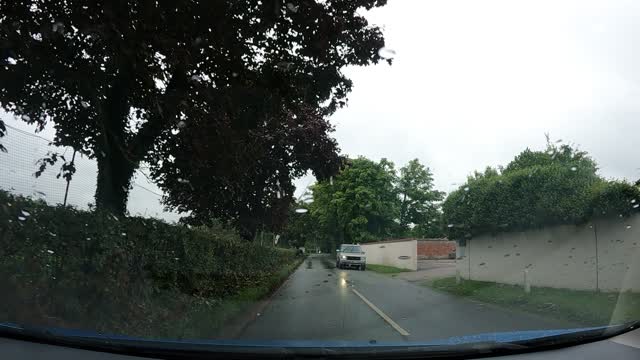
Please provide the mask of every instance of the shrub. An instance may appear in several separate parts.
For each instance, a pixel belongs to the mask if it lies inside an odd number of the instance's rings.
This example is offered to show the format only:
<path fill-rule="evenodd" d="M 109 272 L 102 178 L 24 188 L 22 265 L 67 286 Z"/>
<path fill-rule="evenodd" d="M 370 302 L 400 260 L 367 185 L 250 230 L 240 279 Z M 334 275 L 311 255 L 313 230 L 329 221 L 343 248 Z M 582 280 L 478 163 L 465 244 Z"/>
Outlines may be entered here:
<path fill-rule="evenodd" d="M 56 325 L 116 330 L 121 326 L 144 328 L 148 322 L 162 323 L 179 320 L 180 316 L 201 306 L 209 306 L 216 301 L 239 293 L 244 289 L 265 283 L 296 261 L 294 251 L 264 246 L 244 241 L 234 231 L 219 224 L 206 228 L 189 228 L 156 220 L 135 217 L 117 218 L 109 214 L 82 211 L 67 207 L 51 207 L 43 202 L 30 200 L 0 191 L 0 285 L 4 295 L 0 313 L 4 319 L 42 325 L 49 322 Z"/>
<path fill-rule="evenodd" d="M 583 152 L 576 152 L 564 144 L 559 149 L 551 146 L 544 152 L 534 152 L 526 150 L 515 158 L 501 173 L 493 169 L 489 169 L 483 173 L 477 173 L 458 189 L 449 194 L 443 205 L 444 218 L 449 237 L 453 239 L 469 238 L 475 235 L 508 231 L 518 231 L 560 224 L 572 224 L 583 223 L 596 216 L 615 214 L 629 215 L 637 209 L 631 201 L 640 199 L 638 188 L 625 182 L 607 181 L 597 176 L 595 163 Z"/>

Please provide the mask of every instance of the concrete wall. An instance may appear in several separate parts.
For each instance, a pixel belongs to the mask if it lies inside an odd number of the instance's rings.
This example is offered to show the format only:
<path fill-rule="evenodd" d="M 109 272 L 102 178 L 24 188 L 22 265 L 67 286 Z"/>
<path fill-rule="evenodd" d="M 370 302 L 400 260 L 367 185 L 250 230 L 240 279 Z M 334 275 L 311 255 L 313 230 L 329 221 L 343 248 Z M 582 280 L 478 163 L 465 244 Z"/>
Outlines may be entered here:
<path fill-rule="evenodd" d="M 417 245 L 417 253 L 419 259 L 445 259 L 454 258 L 451 256 L 455 256 L 456 252 L 456 242 L 445 239 L 429 239 L 425 240 L 418 240 Z"/>
<path fill-rule="evenodd" d="M 640 215 L 625 219 L 620 218 L 600 220 L 584 225 L 568 225 L 556 226 L 543 229 L 481 236 L 469 240 L 459 246 L 457 264 L 457 269 L 463 278 L 512 284 L 523 284 L 525 270 L 532 286 L 541 286 L 587 290 L 627 290 L 640 291 Z"/>
<path fill-rule="evenodd" d="M 365 253 L 367 264 L 373 264 L 386 265 L 413 270 L 417 270 L 417 240 L 401 240 L 399 241 L 385 241 L 373 243 L 361 244 L 362 249 Z"/>

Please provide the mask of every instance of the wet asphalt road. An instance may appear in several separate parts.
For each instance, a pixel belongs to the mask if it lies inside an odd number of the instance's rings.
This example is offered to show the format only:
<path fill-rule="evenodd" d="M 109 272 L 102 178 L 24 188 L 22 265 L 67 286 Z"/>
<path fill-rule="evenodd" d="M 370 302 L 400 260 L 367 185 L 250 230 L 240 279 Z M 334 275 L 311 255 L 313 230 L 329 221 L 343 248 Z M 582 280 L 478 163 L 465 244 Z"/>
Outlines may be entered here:
<path fill-rule="evenodd" d="M 302 340 L 395 342 L 436 340 L 450 337 L 492 332 L 571 328 L 575 325 L 530 314 L 503 309 L 444 294 L 406 281 L 368 271 L 344 270 L 326 267 L 320 257 L 309 257 L 276 293 L 261 314 L 243 330 L 239 337 L 244 340 Z M 353 291 L 354 289 L 410 335 L 404 336 Z"/>

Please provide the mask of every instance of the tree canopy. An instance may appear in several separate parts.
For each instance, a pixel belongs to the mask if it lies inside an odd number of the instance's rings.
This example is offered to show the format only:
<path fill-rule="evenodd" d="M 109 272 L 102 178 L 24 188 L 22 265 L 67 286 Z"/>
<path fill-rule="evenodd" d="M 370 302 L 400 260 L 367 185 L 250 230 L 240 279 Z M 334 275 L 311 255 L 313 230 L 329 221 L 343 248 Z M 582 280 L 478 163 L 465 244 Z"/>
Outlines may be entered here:
<path fill-rule="evenodd" d="M 534 151 L 527 149 L 518 155 L 503 169 L 488 168 L 483 172 L 476 172 L 468 178 L 467 182 L 449 194 L 443 205 L 444 219 L 449 237 L 454 239 L 469 238 L 480 234 L 522 230 L 560 224 L 580 223 L 597 216 L 627 215 L 636 210 L 633 206 L 634 202 L 640 200 L 638 188 L 624 182 L 608 181 L 598 176 L 596 163 L 586 152 L 577 150 L 570 145 L 556 145 L 549 142 L 545 151 Z"/>
<path fill-rule="evenodd" d="M 370 241 L 378 238 L 391 236 L 397 231 L 398 207 L 397 194 L 394 184 L 396 180 L 394 165 L 385 159 L 376 162 L 360 157 L 349 161 L 345 168 L 333 179 L 315 184 L 312 188 L 314 202 L 311 205 L 312 214 L 318 218 L 321 225 L 329 229 L 329 233 L 334 233 L 336 240 L 345 243 Z"/>
<path fill-rule="evenodd" d="M 168 206 L 182 212 L 188 212 L 189 216 L 183 220 L 193 224 L 205 224 L 215 219 L 232 222 L 245 238 L 252 238 L 259 229 L 278 233 L 287 221 L 289 205 L 292 201 L 295 188 L 291 180 L 303 175 L 310 168 L 318 179 L 324 179 L 338 172 L 342 160 L 337 154 L 338 150 L 336 142 L 329 135 L 333 128 L 317 111 L 302 108 L 295 112 L 284 114 L 282 119 L 273 118 L 248 131 L 235 129 L 231 123 L 212 124 L 205 122 L 185 128 L 170 141 L 160 146 L 158 150 L 162 155 L 154 164 L 152 173 L 167 195 L 165 201 Z"/>
<path fill-rule="evenodd" d="M 300 124 L 321 131 L 317 117 L 327 115 L 344 105 L 352 84 L 339 70 L 347 65 L 366 65 L 379 61 L 378 49 L 385 45 L 380 29 L 371 25 L 356 11 L 385 5 L 386 0 L 301 1 L 294 5 L 275 0 L 251 1 L 133 1 L 129 0 L 44 2 L 33 0 L 0 0 L 0 107 L 42 130 L 49 121 L 54 123 L 56 145 L 73 147 L 98 162 L 96 207 L 119 213 L 124 213 L 132 174 L 143 160 L 154 165 L 171 155 L 177 158 L 182 148 L 200 149 L 191 156 L 215 153 L 228 154 L 231 160 L 215 160 L 230 163 L 246 155 L 230 152 L 223 137 L 233 131 L 246 139 L 256 133 L 264 133 L 263 147 L 269 143 L 270 132 L 279 132 L 297 113 Z M 187 133 L 199 133 L 208 146 L 175 140 L 175 134 L 183 131 Z M 173 186 L 161 173 L 172 168 L 159 164 L 155 174 L 169 186 Z M 0 122 L 0 138 L 5 132 L 4 125 Z M 323 142 L 323 136 L 317 135 L 315 143 Z M 301 114 L 306 108 L 313 116 Z"/>
<path fill-rule="evenodd" d="M 434 189 L 433 176 L 429 168 L 421 164 L 418 159 L 414 159 L 400 169 L 400 175 L 398 179 L 397 191 L 400 197 L 400 226 L 404 229 L 412 228 L 410 233 L 414 236 L 419 237 L 437 237 L 442 234 L 439 207 L 439 203 L 444 197 L 444 193 Z"/>
<path fill-rule="evenodd" d="M 317 242 L 321 243 L 323 248 L 330 250 L 340 243 L 359 243 L 373 241 L 387 238 L 437 236 L 442 236 L 441 217 L 439 202 L 444 194 L 433 189 L 433 177 L 430 170 L 416 159 L 411 161 L 397 172 L 393 163 L 385 159 L 376 162 L 362 157 L 347 160 L 345 166 L 335 177 L 319 182 L 312 186 L 313 202 L 308 205 L 310 212 L 304 215 L 317 231 L 311 237 Z"/>

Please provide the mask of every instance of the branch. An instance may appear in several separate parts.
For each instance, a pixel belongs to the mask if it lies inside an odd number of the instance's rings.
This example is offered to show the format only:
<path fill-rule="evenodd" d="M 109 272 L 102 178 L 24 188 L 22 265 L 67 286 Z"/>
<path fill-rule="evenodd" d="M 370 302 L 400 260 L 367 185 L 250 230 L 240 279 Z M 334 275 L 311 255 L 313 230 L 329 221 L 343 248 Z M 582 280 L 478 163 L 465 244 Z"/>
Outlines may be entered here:
<path fill-rule="evenodd" d="M 178 106 L 184 95 L 187 85 L 186 72 L 183 65 L 178 65 L 172 74 L 171 79 L 164 94 L 160 99 L 155 99 L 157 111 L 150 118 L 140 129 L 130 143 L 128 152 L 134 160 L 141 161 L 165 128 L 167 124 L 176 119 L 179 111 Z"/>

